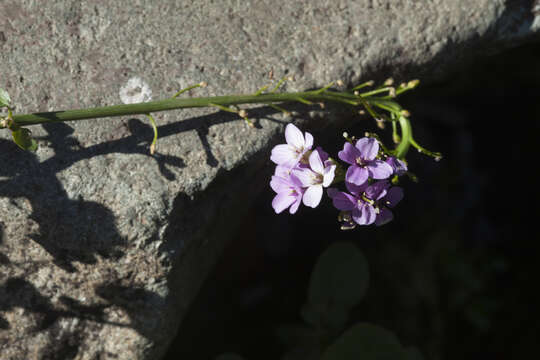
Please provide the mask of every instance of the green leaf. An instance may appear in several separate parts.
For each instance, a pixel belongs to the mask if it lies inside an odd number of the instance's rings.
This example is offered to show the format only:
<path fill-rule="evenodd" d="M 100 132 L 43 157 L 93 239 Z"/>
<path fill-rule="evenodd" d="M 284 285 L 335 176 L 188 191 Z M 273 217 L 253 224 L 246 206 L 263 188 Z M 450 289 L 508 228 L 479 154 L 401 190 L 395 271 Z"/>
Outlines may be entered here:
<path fill-rule="evenodd" d="M 325 350 L 320 360 L 332 360 L 336 359 L 343 360 L 411 360 L 413 354 L 403 348 L 394 334 L 378 326 L 366 323 L 360 323 L 353 326 Z"/>
<path fill-rule="evenodd" d="M 18 146 L 24 150 L 35 152 L 38 146 L 36 141 L 30 137 L 31 131 L 26 128 L 19 128 L 16 130 L 12 130 L 12 134 L 14 141 Z"/>
<path fill-rule="evenodd" d="M 368 287 L 369 277 L 368 265 L 365 258 L 358 248 L 350 243 L 334 243 L 320 257 L 312 273 L 309 286 L 307 303 L 302 310 L 302 315 L 305 321 L 316 326 L 329 327 L 331 331 L 340 331 L 347 321 L 348 313 L 364 296 Z"/>
<path fill-rule="evenodd" d="M 9 95 L 5 89 L 0 88 L 0 107 L 6 107 L 10 105 L 11 100 Z"/>

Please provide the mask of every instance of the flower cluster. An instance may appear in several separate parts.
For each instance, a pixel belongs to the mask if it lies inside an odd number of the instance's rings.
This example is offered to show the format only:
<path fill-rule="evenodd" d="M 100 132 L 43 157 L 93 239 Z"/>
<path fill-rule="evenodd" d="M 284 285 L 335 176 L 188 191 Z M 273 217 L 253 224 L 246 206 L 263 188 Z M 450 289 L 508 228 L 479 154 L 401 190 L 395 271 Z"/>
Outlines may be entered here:
<path fill-rule="evenodd" d="M 404 161 L 388 155 L 381 151 L 378 140 L 370 136 L 345 142 L 343 150 L 338 153 L 338 158 L 348 164 L 344 179 L 347 193 L 334 188 L 328 188 L 327 193 L 334 205 L 340 212 L 339 219 L 342 224 L 342 229 L 350 229 L 360 225 L 384 225 L 393 219 L 392 209 L 403 197 L 403 190 L 399 187 L 393 186 L 389 180 L 391 177 L 400 176 L 407 172 L 407 167 Z M 271 160 L 277 165 L 270 184 L 273 190 L 277 193 L 272 202 L 275 212 L 279 213 L 288 208 L 291 215 L 297 211 L 301 203 L 314 208 L 320 203 L 324 187 L 328 187 L 334 182 L 336 169 L 341 167 L 320 148 L 313 149 L 313 136 L 307 132 L 303 135 L 301 131 L 292 124 L 287 124 L 285 135 L 287 144 L 276 145 L 272 151 Z"/>
<path fill-rule="evenodd" d="M 277 193 L 272 202 L 272 206 L 277 214 L 288 208 L 291 215 L 296 212 L 301 202 L 305 205 L 313 208 L 319 205 L 323 194 L 323 187 L 328 187 L 334 180 L 336 165 L 320 147 L 313 150 L 313 136 L 307 131 L 304 136 L 299 129 L 292 124 L 288 124 L 285 131 L 285 135 L 287 144 L 276 145 L 272 151 L 271 160 L 277 165 L 270 183 L 271 187 Z"/>
<path fill-rule="evenodd" d="M 345 177 L 345 183 L 348 193 L 332 188 L 328 189 L 328 194 L 333 201 L 334 206 L 341 211 L 339 218 L 343 229 L 350 229 L 358 225 L 369 225 L 374 223 L 379 226 L 387 223 L 393 219 L 393 214 L 390 209 L 394 207 L 403 197 L 403 190 L 399 187 L 392 187 L 388 179 L 395 175 L 399 176 L 407 172 L 407 166 L 403 161 L 393 157 L 380 154 L 379 142 L 375 138 L 365 137 L 356 141 L 353 146 L 352 142 L 346 142 L 342 151 L 338 152 L 338 157 L 343 161 L 349 164 Z"/>

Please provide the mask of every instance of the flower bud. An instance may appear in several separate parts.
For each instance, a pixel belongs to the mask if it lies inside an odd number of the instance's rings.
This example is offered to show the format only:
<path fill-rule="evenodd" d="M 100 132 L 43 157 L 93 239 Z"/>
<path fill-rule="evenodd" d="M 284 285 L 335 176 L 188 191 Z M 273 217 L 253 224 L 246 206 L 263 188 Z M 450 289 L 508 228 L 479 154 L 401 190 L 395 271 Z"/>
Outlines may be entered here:
<path fill-rule="evenodd" d="M 421 82 L 417 79 L 413 80 L 412 80 L 408 82 L 407 87 L 411 89 L 416 87 Z"/>
<path fill-rule="evenodd" d="M 394 82 L 393 78 L 387 78 L 389 79 L 385 80 L 384 85 L 387 86 L 391 86 Z"/>

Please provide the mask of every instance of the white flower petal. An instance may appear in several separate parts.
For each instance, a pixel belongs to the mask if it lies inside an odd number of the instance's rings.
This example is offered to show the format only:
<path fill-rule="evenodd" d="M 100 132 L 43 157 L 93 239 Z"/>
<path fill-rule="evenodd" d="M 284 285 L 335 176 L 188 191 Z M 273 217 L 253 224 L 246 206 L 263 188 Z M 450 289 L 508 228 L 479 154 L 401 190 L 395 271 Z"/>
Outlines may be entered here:
<path fill-rule="evenodd" d="M 301 132 L 296 126 L 292 124 L 288 124 L 286 127 L 285 132 L 285 136 L 287 143 L 297 149 L 301 149 L 304 147 L 305 143 L 304 137 Z"/>
<path fill-rule="evenodd" d="M 320 185 L 314 185 L 309 187 L 306 191 L 303 196 L 303 201 L 304 205 L 314 208 L 318 206 L 322 198 L 323 190 L 322 186 Z"/>

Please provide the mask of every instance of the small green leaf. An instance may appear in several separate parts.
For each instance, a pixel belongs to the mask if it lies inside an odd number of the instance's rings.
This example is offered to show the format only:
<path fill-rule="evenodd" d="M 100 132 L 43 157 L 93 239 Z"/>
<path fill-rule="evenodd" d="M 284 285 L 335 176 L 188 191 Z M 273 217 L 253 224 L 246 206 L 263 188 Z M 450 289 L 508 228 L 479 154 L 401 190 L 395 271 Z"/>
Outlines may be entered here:
<path fill-rule="evenodd" d="M 9 95 L 5 89 L 0 88 L 0 107 L 6 107 L 10 105 L 11 100 Z"/>
<path fill-rule="evenodd" d="M 412 354 L 407 351 L 403 348 L 394 334 L 378 326 L 366 323 L 360 323 L 353 326 L 325 350 L 320 360 L 332 360 L 336 359 L 343 360 L 410 360 Z"/>
<path fill-rule="evenodd" d="M 12 130 L 12 134 L 14 141 L 18 146 L 24 150 L 35 152 L 38 146 L 36 141 L 30 137 L 31 131 L 26 128 L 19 128 L 16 130 Z"/>
<path fill-rule="evenodd" d="M 364 256 L 357 247 L 350 243 L 337 243 L 330 246 L 320 257 L 311 276 L 307 303 L 302 310 L 302 315 L 305 321 L 316 326 L 324 326 L 333 331 L 341 331 L 340 327 L 344 326 L 348 317 L 348 313 L 364 296 L 368 287 L 369 275 L 368 266 Z"/>

